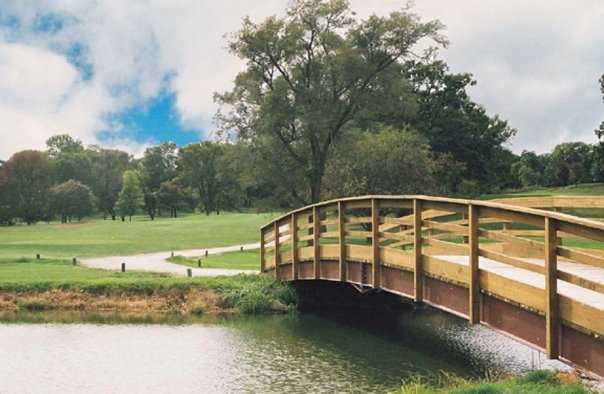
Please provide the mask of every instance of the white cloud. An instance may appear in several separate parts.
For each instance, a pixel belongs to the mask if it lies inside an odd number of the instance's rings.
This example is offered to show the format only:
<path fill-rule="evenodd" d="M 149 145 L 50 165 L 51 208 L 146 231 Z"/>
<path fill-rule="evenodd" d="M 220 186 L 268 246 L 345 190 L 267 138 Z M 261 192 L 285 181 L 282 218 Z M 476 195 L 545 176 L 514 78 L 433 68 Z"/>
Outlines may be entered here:
<path fill-rule="evenodd" d="M 3 15 L 15 15 L 21 21 L 17 27 L 0 26 L 0 158 L 23 148 L 41 148 L 45 139 L 59 131 L 68 132 L 93 144 L 100 130 L 120 129 L 107 121 L 107 116 L 145 103 L 167 89 L 176 95 L 176 110 L 182 123 L 203 132 L 209 130 L 214 112 L 213 93 L 229 89 L 232 80 L 241 67 L 240 61 L 228 53 L 223 35 L 236 30 L 245 14 L 257 20 L 284 10 L 288 0 L 271 0 L 260 2 L 225 0 L 220 2 L 191 0 L 106 1 L 44 0 L 34 1 L 0 0 Z M 593 129 L 604 117 L 604 110 L 596 83 L 598 77 L 604 70 L 604 32 L 599 25 L 604 16 L 604 4 L 599 0 L 566 1 L 478 0 L 417 0 L 415 9 L 426 19 L 439 18 L 446 24 L 451 46 L 441 54 L 455 71 L 472 71 L 479 83 L 472 91 L 473 97 L 486 106 L 490 113 L 499 113 L 520 131 L 512 146 L 517 151 L 525 148 L 543 151 L 562 141 L 579 139 L 593 141 Z M 403 6 L 405 2 L 397 0 L 354 0 L 351 5 L 363 16 L 374 12 L 382 14 Z M 93 71 L 91 80 L 69 62 L 65 54 L 76 42 L 83 48 L 82 59 Z M 51 14 L 64 21 L 61 29 L 41 31 L 32 28 L 42 15 Z M 117 133 L 112 143 L 136 152 L 144 147 L 144 143 L 132 141 Z"/>

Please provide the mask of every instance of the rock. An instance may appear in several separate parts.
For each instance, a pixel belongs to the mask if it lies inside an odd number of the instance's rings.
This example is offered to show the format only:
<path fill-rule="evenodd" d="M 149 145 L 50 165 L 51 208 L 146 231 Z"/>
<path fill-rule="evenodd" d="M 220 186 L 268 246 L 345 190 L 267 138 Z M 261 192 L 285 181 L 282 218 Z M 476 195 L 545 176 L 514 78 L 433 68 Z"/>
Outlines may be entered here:
<path fill-rule="evenodd" d="M 289 311 L 289 307 L 278 300 L 271 300 L 270 305 L 270 309 L 273 311 L 279 312 L 283 312 L 284 313 Z"/>

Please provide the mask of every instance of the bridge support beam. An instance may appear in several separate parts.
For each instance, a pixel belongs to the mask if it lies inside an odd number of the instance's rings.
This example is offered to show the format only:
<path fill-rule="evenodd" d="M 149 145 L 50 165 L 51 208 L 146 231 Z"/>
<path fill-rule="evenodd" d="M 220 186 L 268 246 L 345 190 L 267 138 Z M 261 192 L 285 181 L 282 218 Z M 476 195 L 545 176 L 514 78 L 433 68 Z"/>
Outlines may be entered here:
<path fill-rule="evenodd" d="M 478 209 L 475 205 L 470 204 L 468 208 L 468 235 L 469 257 L 469 292 L 469 320 L 470 324 L 478 324 L 480 321 L 480 308 L 479 273 L 479 250 L 478 221 L 479 214 Z"/>
<path fill-rule="evenodd" d="M 559 342 L 560 329 L 557 284 L 558 275 L 557 264 L 557 224 L 554 219 L 545 216 L 544 228 L 545 234 L 544 238 L 545 244 L 545 283 L 546 305 L 546 356 L 551 359 L 558 358 L 560 349 Z"/>
<path fill-rule="evenodd" d="M 312 214 L 313 226 L 313 245 L 314 267 L 314 279 L 320 279 L 320 226 L 319 210 L 317 206 L 313 206 Z"/>
<path fill-rule="evenodd" d="M 279 280 L 279 275 L 280 253 L 279 232 L 279 222 L 275 220 L 274 225 L 274 243 L 275 265 L 275 278 Z"/>
<path fill-rule="evenodd" d="M 415 199 L 413 201 L 413 215 L 414 237 L 414 300 L 419 303 L 423 301 L 423 278 L 422 255 L 422 207 L 421 200 Z"/>
<path fill-rule="evenodd" d="M 347 280 L 346 263 L 347 254 L 346 253 L 346 241 L 345 234 L 346 236 L 345 225 L 345 214 L 346 207 L 344 202 L 340 201 L 338 203 L 338 225 L 339 257 L 339 269 L 340 281 L 344 282 Z"/>
<path fill-rule="evenodd" d="M 292 252 L 291 250 L 292 258 L 292 280 L 298 280 L 299 270 L 298 239 L 298 229 L 297 218 L 296 214 L 292 214 L 290 222 L 290 233 Z"/>
<path fill-rule="evenodd" d="M 380 286 L 380 277 L 381 277 L 379 249 L 379 202 L 375 199 L 371 199 L 371 214 L 372 236 L 372 271 L 373 287 L 376 288 Z"/>

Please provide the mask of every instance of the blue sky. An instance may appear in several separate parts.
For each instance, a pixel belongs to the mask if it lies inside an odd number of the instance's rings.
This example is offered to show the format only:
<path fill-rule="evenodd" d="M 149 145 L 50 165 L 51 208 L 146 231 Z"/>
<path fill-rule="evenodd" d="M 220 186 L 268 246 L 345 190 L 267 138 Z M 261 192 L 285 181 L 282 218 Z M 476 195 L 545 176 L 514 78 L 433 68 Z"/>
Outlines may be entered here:
<path fill-rule="evenodd" d="M 43 149 L 45 140 L 56 133 L 68 133 L 88 144 L 101 144 L 140 155 L 149 144 L 172 140 L 181 145 L 206 138 L 217 127 L 212 123 L 217 107 L 213 100 L 214 93 L 230 90 L 234 77 L 245 65 L 228 51 L 224 35 L 238 30 L 245 15 L 258 22 L 271 15 L 283 15 L 289 0 L 265 0 L 258 2 L 243 0 L 183 0 L 176 2 L 145 0 L 134 2 L 119 0 L 30 0 L 0 0 L 0 160 L 21 149 Z M 479 83 L 469 91 L 474 100 L 484 105 L 490 115 L 498 114 L 519 131 L 509 145 L 515 153 L 526 149 L 544 153 L 560 142 L 577 141 L 595 142 L 594 130 L 604 118 L 604 107 L 597 80 L 604 71 L 604 28 L 604 2 L 600 0 L 531 0 L 492 0 L 487 3 L 482 0 L 416 0 L 414 10 L 423 20 L 438 19 L 444 23 L 450 46 L 438 55 L 456 72 L 471 72 Z M 373 13 L 381 15 L 400 9 L 406 0 L 350 0 L 351 7 L 361 19 Z"/>
<path fill-rule="evenodd" d="M 159 96 L 151 99 L 146 103 L 124 111 L 114 116 L 113 120 L 122 124 L 123 129 L 117 133 L 122 138 L 129 138 L 141 143 L 148 142 L 154 144 L 160 143 L 166 141 L 174 141 L 178 146 L 182 146 L 198 141 L 204 137 L 199 135 L 199 131 L 192 128 L 187 128 L 182 125 L 179 119 L 175 106 L 175 94 L 168 92 L 162 92 Z M 102 131 L 99 135 L 99 140 L 102 143 L 115 137 L 117 132 Z"/>

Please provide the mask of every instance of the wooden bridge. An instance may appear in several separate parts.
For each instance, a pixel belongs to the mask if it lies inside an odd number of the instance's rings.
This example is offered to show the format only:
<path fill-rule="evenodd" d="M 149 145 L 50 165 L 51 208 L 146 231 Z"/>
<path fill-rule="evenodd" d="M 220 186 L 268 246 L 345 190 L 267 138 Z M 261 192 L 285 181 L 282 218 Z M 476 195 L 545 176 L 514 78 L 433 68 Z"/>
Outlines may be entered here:
<path fill-rule="evenodd" d="M 427 304 L 467 319 L 472 324 L 485 324 L 544 351 L 549 358 L 557 358 L 604 377 L 604 222 L 556 212 L 572 208 L 588 214 L 594 208 L 604 208 L 604 197 L 535 197 L 488 201 L 479 201 L 423 196 L 364 196 L 322 202 L 293 211 L 276 219 L 261 229 L 261 269 L 284 281 L 319 280 L 348 282 L 362 291 L 380 289 Z"/>

